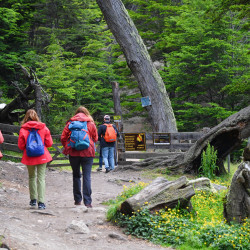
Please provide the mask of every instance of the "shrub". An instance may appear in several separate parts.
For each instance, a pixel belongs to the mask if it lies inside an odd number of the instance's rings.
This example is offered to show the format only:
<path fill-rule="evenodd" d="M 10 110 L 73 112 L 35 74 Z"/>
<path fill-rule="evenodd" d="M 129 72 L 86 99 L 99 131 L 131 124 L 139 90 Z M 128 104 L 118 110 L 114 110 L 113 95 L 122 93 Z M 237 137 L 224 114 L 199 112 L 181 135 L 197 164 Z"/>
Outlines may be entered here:
<path fill-rule="evenodd" d="M 207 177 L 211 179 L 213 179 L 215 176 L 215 172 L 218 167 L 216 164 L 217 158 L 217 151 L 215 151 L 213 146 L 209 145 L 211 144 L 209 142 L 208 144 L 205 152 L 205 149 L 202 153 L 201 161 L 201 165 L 199 169 L 199 170 L 202 174 L 202 175 Z"/>

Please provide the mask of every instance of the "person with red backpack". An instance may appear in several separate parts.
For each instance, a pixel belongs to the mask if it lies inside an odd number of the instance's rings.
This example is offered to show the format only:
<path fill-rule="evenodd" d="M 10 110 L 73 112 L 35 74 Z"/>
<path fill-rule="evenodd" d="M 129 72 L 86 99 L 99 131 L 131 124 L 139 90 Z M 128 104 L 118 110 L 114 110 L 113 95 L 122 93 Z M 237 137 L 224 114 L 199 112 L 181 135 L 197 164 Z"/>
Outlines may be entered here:
<path fill-rule="evenodd" d="M 106 172 L 107 173 L 113 170 L 115 165 L 114 156 L 115 144 L 116 140 L 119 135 L 119 133 L 115 125 L 111 124 L 110 121 L 110 116 L 105 114 L 104 119 L 104 123 L 99 127 L 98 132 L 98 139 L 100 142 L 100 146 L 102 149 L 102 155 L 105 166 Z"/>

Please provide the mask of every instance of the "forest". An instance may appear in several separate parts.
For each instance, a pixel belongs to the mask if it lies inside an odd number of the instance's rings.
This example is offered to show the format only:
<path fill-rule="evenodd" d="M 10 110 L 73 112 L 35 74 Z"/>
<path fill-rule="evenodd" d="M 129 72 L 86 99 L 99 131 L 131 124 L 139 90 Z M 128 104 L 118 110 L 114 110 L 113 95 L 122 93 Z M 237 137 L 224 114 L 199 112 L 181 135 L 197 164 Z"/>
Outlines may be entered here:
<path fill-rule="evenodd" d="M 54 134 L 60 132 L 66 121 L 79 105 L 84 105 L 89 109 L 97 123 L 101 123 L 103 115 L 107 113 L 114 114 L 114 110 L 111 81 L 115 81 L 119 83 L 121 90 L 121 103 L 124 119 L 137 116 L 149 117 L 146 109 L 142 107 L 140 100 L 142 95 L 138 89 L 137 81 L 131 72 L 128 66 L 121 48 L 106 24 L 103 14 L 95 0 L 19 0 L 2 0 L 0 6 L 0 103 L 10 103 L 18 93 L 17 89 L 21 90 L 26 88 L 28 83 L 20 69 L 20 65 L 35 72 L 37 79 L 42 87 L 44 102 L 49 98 L 49 103 L 43 106 L 42 119 L 48 126 Z M 213 127 L 229 116 L 249 105 L 250 90 L 249 77 L 249 64 L 247 35 L 249 27 L 248 5 L 247 0 L 122 0 L 138 31 L 151 57 L 163 80 L 172 105 L 177 124 L 178 131 L 198 131 L 205 127 Z M 14 112 L 23 113 L 23 107 L 19 107 Z"/>

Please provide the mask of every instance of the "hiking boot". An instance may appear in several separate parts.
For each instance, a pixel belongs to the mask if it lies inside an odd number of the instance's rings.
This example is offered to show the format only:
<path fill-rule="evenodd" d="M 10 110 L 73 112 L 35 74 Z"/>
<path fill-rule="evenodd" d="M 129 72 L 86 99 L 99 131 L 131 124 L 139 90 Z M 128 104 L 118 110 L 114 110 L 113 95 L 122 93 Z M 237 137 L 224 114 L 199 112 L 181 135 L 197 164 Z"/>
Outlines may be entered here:
<path fill-rule="evenodd" d="M 77 205 L 81 205 L 81 202 L 76 202 L 73 204 Z"/>
<path fill-rule="evenodd" d="M 34 209 L 36 206 L 36 199 L 32 199 L 34 200 L 31 200 L 29 204 L 31 209 Z"/>
<path fill-rule="evenodd" d="M 92 206 L 93 205 L 89 204 L 84 206 L 88 207 L 86 208 L 92 208 Z"/>
<path fill-rule="evenodd" d="M 40 202 L 38 202 L 38 209 L 40 210 L 44 210 L 46 207 L 44 203 Z"/>
<path fill-rule="evenodd" d="M 100 171 L 102 171 L 102 168 L 97 168 L 98 173 Z"/>
<path fill-rule="evenodd" d="M 111 170 L 109 167 L 107 170 L 106 168 L 106 173 L 110 172 Z"/>

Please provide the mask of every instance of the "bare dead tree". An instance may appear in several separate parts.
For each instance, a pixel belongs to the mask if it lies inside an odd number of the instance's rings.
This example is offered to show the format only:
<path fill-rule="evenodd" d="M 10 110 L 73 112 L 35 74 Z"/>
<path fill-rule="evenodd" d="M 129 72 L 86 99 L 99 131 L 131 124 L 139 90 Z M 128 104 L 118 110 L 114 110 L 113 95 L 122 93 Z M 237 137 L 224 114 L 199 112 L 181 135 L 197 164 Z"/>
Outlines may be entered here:
<path fill-rule="evenodd" d="M 16 97 L 0 111 L 0 122 L 3 123 L 12 124 L 20 121 L 20 116 L 22 116 L 28 109 L 33 108 L 37 111 L 38 116 L 41 118 L 42 114 L 42 106 L 47 105 L 52 100 L 49 96 L 42 88 L 33 69 L 28 69 L 18 63 L 18 65 L 23 73 L 24 78 L 27 82 L 28 86 L 23 90 L 18 82 L 14 81 L 11 83 L 15 89 L 18 93 Z"/>

